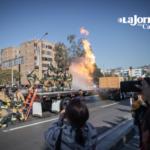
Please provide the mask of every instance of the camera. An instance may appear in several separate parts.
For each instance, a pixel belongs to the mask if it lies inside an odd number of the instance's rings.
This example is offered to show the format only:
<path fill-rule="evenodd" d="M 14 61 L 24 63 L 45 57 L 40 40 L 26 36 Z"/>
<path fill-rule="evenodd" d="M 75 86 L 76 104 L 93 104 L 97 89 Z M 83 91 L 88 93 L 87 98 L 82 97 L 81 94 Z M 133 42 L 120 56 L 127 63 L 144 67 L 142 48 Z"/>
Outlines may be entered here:
<path fill-rule="evenodd" d="M 140 92 L 142 91 L 135 86 L 136 85 L 142 85 L 142 81 L 140 80 L 138 81 L 124 81 L 120 82 L 121 92 Z M 144 79 L 150 86 L 150 78 L 144 78 Z"/>

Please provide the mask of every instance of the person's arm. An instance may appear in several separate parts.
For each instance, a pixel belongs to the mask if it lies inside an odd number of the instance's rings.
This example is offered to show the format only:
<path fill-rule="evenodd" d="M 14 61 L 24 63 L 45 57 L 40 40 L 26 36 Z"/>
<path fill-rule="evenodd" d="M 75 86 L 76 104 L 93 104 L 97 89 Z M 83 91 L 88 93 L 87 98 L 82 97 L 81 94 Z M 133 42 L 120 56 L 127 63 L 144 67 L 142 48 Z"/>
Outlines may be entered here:
<path fill-rule="evenodd" d="M 63 121 L 65 117 L 64 112 L 66 111 L 63 110 L 60 115 L 59 119 L 53 123 L 51 127 L 46 131 L 44 135 L 45 137 L 46 142 L 49 147 L 49 148 L 53 149 L 56 145 L 57 140 L 60 133 L 61 126 L 63 125 Z"/>
<path fill-rule="evenodd" d="M 7 97 L 9 96 L 4 95 L 6 94 L 0 93 L 0 97 L 1 101 L 5 102 L 3 103 L 7 103 L 11 102 L 10 98 Z"/>

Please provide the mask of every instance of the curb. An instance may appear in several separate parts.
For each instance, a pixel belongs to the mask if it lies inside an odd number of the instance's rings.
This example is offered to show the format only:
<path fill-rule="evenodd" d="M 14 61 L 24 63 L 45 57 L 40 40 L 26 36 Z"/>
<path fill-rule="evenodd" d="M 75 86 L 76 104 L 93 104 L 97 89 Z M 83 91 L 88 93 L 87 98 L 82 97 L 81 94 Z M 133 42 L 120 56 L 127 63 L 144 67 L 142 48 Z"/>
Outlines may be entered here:
<path fill-rule="evenodd" d="M 97 150 L 119 150 L 132 138 L 135 133 L 135 130 L 133 124 L 133 120 L 130 120 L 127 124 L 123 125 L 119 128 L 114 131 L 102 140 L 100 142 L 97 147 Z"/>

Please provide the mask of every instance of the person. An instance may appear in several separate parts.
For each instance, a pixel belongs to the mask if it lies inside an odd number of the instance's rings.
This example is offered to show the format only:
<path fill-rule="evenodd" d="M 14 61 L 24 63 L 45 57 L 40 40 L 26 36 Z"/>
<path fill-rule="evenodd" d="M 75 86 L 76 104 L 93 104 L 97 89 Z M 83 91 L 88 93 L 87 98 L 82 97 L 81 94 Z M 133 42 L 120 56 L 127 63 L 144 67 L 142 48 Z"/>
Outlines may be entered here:
<path fill-rule="evenodd" d="M 140 138 L 140 143 L 139 147 L 143 146 L 142 145 L 142 137 L 141 133 L 142 135 L 141 131 L 141 127 L 142 119 L 143 111 L 144 109 L 142 108 L 147 107 L 145 103 L 146 102 L 141 101 L 143 100 L 138 100 L 138 95 L 136 94 L 134 94 L 133 99 L 131 110 L 133 118 L 134 118 L 134 124 L 138 126 Z"/>
<path fill-rule="evenodd" d="M 27 75 L 27 79 L 30 85 L 28 89 L 27 90 L 28 93 L 35 85 L 35 82 L 37 78 L 40 82 L 41 80 L 39 78 L 39 72 L 38 74 L 39 70 L 39 66 L 35 66 L 35 70 L 33 70 Z"/>
<path fill-rule="evenodd" d="M 64 88 L 63 89 L 64 82 L 63 78 L 64 76 L 63 71 L 61 66 L 59 66 L 57 70 L 57 72 L 55 68 L 56 75 L 56 82 L 55 82 L 58 88 L 59 87 L 63 92 Z"/>
<path fill-rule="evenodd" d="M 11 102 L 10 98 L 7 98 L 9 97 L 5 94 L 6 88 L 5 84 L 0 84 L 0 91 L 1 89 L 0 94 L 0 127 L 2 130 L 6 128 L 7 128 L 7 123 L 8 113 L 7 109 L 8 109 L 7 103 L 10 103 Z"/>
<path fill-rule="evenodd" d="M 97 141 L 97 132 L 95 128 L 91 123 L 87 122 L 87 121 L 89 117 L 89 112 L 84 100 L 75 98 L 75 99 L 70 100 L 66 107 L 66 109 L 62 111 L 59 118 L 45 133 L 45 137 L 47 144 L 51 150 L 55 150 L 58 137 L 61 137 L 60 144 L 60 149 L 63 150 L 73 150 L 71 149 L 78 150 L 94 150 L 96 149 Z M 63 125 L 63 122 L 66 117 L 68 123 Z"/>
<path fill-rule="evenodd" d="M 78 99 L 82 99 L 85 100 L 86 103 L 86 99 L 83 95 L 83 91 L 80 89 L 78 91 L 79 96 L 75 97 Z"/>
<path fill-rule="evenodd" d="M 142 135 L 143 139 L 142 140 L 143 144 L 142 145 L 141 150 L 150 150 L 150 107 L 149 107 L 144 117 L 142 127 Z"/>
<path fill-rule="evenodd" d="M 23 105 L 25 105 L 25 101 L 24 97 L 21 92 L 16 91 L 18 90 L 18 86 L 16 85 L 14 85 L 12 89 L 13 93 L 12 91 L 11 95 L 14 101 L 18 102 L 18 104 L 13 106 L 11 109 L 12 113 L 11 120 L 11 122 L 14 126 L 16 123 L 16 117 L 17 119 L 16 114 L 18 112 L 19 112 L 20 120 L 20 122 L 23 122 L 24 118 L 23 109 Z"/>
<path fill-rule="evenodd" d="M 69 68 L 70 67 L 66 66 L 64 76 L 63 75 L 64 79 L 64 85 L 63 90 L 65 90 L 67 85 L 68 83 L 71 91 L 72 90 L 73 90 L 72 84 L 73 76 L 71 72 L 70 73 Z"/>
<path fill-rule="evenodd" d="M 56 88 L 55 83 L 55 78 L 54 80 L 55 76 L 55 73 L 51 71 L 53 70 L 50 69 L 49 70 L 43 73 L 44 85 L 42 92 L 49 91 L 49 85 L 52 89 L 52 91 L 55 91 Z"/>

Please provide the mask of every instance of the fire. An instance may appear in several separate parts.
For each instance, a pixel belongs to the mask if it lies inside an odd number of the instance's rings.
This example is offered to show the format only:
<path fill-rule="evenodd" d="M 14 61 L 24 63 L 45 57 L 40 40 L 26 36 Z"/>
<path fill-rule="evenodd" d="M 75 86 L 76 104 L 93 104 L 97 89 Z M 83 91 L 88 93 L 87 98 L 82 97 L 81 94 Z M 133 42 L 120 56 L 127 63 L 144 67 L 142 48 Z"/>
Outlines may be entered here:
<path fill-rule="evenodd" d="M 85 27 L 80 28 L 81 35 L 82 34 L 86 33 L 85 34 L 86 36 L 90 33 L 88 31 L 83 28 Z"/>
<path fill-rule="evenodd" d="M 78 59 L 78 63 L 73 63 L 71 66 L 71 70 L 80 76 L 82 76 L 87 79 L 89 83 L 92 83 L 92 75 L 95 69 L 94 65 L 95 61 L 95 57 L 90 48 L 90 44 L 88 40 L 87 39 L 83 39 L 82 42 L 84 46 L 85 52 L 86 52 L 85 57 L 84 57 L 79 60 Z M 84 30 L 84 28 L 79 29 L 81 30 L 81 34 L 84 34 L 84 32 L 86 36 L 87 35 L 90 33 L 86 30 Z"/>

